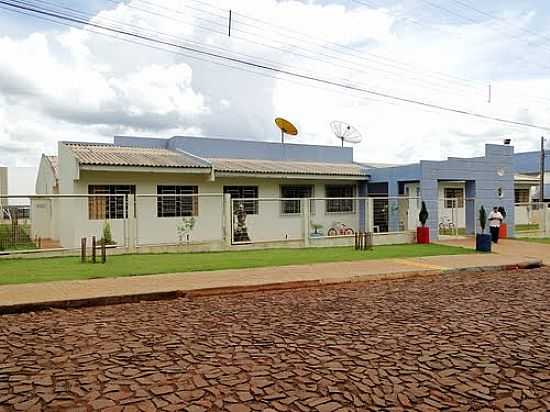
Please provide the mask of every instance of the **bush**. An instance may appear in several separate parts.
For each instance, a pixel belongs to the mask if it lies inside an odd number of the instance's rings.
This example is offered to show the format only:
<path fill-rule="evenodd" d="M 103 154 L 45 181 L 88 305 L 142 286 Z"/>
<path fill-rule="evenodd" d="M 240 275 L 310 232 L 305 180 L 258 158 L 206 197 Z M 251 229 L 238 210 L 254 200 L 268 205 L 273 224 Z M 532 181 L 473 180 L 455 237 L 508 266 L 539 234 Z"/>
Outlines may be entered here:
<path fill-rule="evenodd" d="M 479 211 L 479 221 L 482 232 L 483 233 L 484 233 L 486 225 L 487 219 L 487 214 L 485 209 L 482 205 Z"/>
<path fill-rule="evenodd" d="M 422 201 L 421 205 L 421 209 L 419 215 L 419 219 L 422 226 L 424 228 L 428 219 L 429 215 L 426 205 L 424 201 Z"/>
<path fill-rule="evenodd" d="M 105 221 L 103 226 L 103 230 L 102 239 L 100 240 L 100 244 L 110 245 L 115 244 L 112 239 L 111 224 L 107 221 Z"/>

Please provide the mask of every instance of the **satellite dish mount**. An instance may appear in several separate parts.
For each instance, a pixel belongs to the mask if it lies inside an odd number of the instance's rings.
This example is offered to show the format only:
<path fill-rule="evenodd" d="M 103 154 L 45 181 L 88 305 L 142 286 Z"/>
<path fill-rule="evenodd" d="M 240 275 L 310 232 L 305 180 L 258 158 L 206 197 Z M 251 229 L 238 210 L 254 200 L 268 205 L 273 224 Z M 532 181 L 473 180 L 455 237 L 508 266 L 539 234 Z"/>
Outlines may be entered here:
<path fill-rule="evenodd" d="M 297 136 L 298 132 L 297 128 L 289 121 L 283 118 L 277 117 L 275 121 L 276 126 L 280 129 L 281 133 L 281 143 L 284 144 L 285 142 L 285 134 L 293 136 Z"/>
<path fill-rule="evenodd" d="M 333 132 L 336 137 L 341 140 L 342 147 L 344 147 L 344 142 L 352 143 L 353 144 L 360 143 L 362 140 L 362 136 L 360 132 L 354 127 L 344 122 L 340 121 L 331 121 L 330 125 Z"/>

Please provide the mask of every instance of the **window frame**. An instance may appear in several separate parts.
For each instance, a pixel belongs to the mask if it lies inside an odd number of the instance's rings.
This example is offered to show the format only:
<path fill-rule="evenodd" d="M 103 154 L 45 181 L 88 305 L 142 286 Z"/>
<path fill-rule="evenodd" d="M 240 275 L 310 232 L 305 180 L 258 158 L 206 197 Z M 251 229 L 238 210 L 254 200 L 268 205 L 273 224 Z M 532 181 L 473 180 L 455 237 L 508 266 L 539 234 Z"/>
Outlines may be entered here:
<path fill-rule="evenodd" d="M 161 196 L 157 196 L 157 218 L 169 218 L 192 217 L 197 217 L 199 214 L 199 208 L 198 197 L 199 189 L 197 185 L 157 185 L 157 195 L 163 195 Z M 167 193 L 171 188 L 173 193 Z"/>
<path fill-rule="evenodd" d="M 325 197 L 328 199 L 325 199 L 325 214 L 329 215 L 340 214 L 356 214 L 356 203 L 354 198 L 356 197 L 357 185 L 355 184 L 326 184 L 325 187 Z M 336 189 L 343 189 L 347 190 L 351 189 L 350 195 L 342 194 L 341 193 L 336 196 L 331 194 L 330 191 Z M 352 207 L 346 208 L 342 207 L 342 205 L 346 205 L 349 201 L 351 206 Z M 330 200 L 331 197 L 338 199 Z M 341 198 L 349 198 L 350 200 Z"/>
<path fill-rule="evenodd" d="M 88 184 L 88 193 L 88 220 L 119 220 L 128 218 L 128 206 L 127 195 L 131 194 L 135 195 L 136 191 L 136 184 Z M 134 215 L 135 213 L 136 200 L 134 196 Z M 107 196 L 93 196 L 94 194 L 101 195 L 109 195 Z"/>
<path fill-rule="evenodd" d="M 228 185 L 223 187 L 224 194 L 230 194 L 232 199 L 241 199 L 244 206 L 245 212 L 249 215 L 259 215 L 259 201 L 258 203 L 259 190 L 258 186 L 246 185 Z M 234 197 L 234 193 L 238 193 L 238 195 Z M 244 200 L 246 199 L 254 199 L 252 200 Z M 250 196 L 251 193 L 254 196 Z"/>
<path fill-rule="evenodd" d="M 530 203 L 531 189 L 517 188 L 514 191 L 514 200 L 516 204 L 525 204 Z M 520 194 L 526 194 L 526 201 L 522 201 L 521 198 Z M 519 201 L 518 199 L 519 196 Z"/>
<path fill-rule="evenodd" d="M 312 198 L 314 195 L 314 185 L 308 184 L 286 184 L 284 185 L 280 185 L 280 197 L 283 199 L 287 198 L 291 199 L 295 199 Z M 280 211 L 281 215 L 286 216 L 300 215 L 303 213 L 302 206 L 302 202 L 299 200 L 281 200 L 280 205 Z M 291 196 L 290 195 L 286 195 L 284 191 L 289 189 L 291 190 L 304 189 L 303 193 L 297 193 Z M 290 210 L 285 207 L 293 205 Z M 294 211 L 291 211 L 293 207 Z"/>
<path fill-rule="evenodd" d="M 458 208 L 456 209 L 464 208 L 465 201 L 464 196 L 464 192 L 465 194 L 464 188 L 454 187 L 444 187 L 444 193 L 443 191 L 444 201 L 444 209 L 451 209 Z M 447 195 L 447 191 L 451 191 L 454 193 L 459 190 L 462 195 L 461 196 L 451 195 Z M 456 201 L 456 206 L 453 205 L 454 201 Z"/>

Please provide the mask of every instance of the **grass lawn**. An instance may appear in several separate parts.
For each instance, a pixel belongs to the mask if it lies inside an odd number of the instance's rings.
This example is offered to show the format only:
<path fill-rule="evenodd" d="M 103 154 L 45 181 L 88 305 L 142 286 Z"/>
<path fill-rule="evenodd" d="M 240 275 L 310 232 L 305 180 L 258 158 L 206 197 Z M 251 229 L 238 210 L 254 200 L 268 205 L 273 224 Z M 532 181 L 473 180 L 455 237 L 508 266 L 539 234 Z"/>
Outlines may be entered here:
<path fill-rule="evenodd" d="M 539 230 L 539 224 L 517 224 L 519 225 L 515 225 L 514 230 L 517 232 L 524 232 L 535 231 Z"/>
<path fill-rule="evenodd" d="M 20 225 L 16 226 L 16 230 L 15 243 L 12 243 L 13 239 L 12 224 L 0 224 L 0 251 L 5 250 L 28 250 L 37 249 L 31 238 L 29 237 L 30 229 L 29 225 Z"/>
<path fill-rule="evenodd" d="M 550 238 L 536 238 L 522 237 L 520 238 L 515 238 L 518 240 L 526 241 L 530 242 L 539 243 L 550 244 Z"/>
<path fill-rule="evenodd" d="M 167 273 L 275 266 L 329 262 L 350 261 L 376 259 L 467 254 L 476 252 L 469 249 L 435 244 L 425 245 L 411 244 L 409 245 L 399 245 L 377 246 L 371 251 L 356 251 L 350 247 L 295 249 L 281 249 L 181 254 L 171 254 L 129 255 L 109 256 L 106 264 L 81 264 L 78 257 L 0 260 L 0 284 L 9 284 L 43 282 L 49 281 L 98 278 Z"/>

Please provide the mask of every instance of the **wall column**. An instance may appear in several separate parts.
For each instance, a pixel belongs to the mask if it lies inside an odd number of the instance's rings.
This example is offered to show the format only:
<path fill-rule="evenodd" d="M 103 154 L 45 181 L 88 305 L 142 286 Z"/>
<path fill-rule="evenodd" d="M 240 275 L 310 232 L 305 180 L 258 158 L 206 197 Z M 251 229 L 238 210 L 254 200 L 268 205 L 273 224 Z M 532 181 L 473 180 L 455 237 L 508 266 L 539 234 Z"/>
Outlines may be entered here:
<path fill-rule="evenodd" d="M 358 220 L 359 218 L 358 227 L 358 232 L 366 232 L 366 202 L 365 197 L 368 196 L 368 187 L 366 181 L 361 181 L 358 185 L 358 197 L 360 198 L 358 201 Z"/>
<path fill-rule="evenodd" d="M 127 197 L 128 209 L 127 213 L 128 231 L 128 253 L 136 253 L 137 235 L 136 219 L 135 206 L 135 194 L 128 194 Z"/>
<path fill-rule="evenodd" d="M 310 211 L 311 199 L 309 198 L 304 198 L 300 200 L 303 213 L 303 224 L 304 244 L 305 248 L 310 246 L 310 221 L 311 215 Z"/>
<path fill-rule="evenodd" d="M 391 199 L 388 199 L 388 232 L 400 232 L 400 223 L 399 200 L 397 199 L 399 196 L 399 185 L 397 181 L 388 181 L 388 195 Z"/>
<path fill-rule="evenodd" d="M 438 240 L 439 230 L 438 231 L 439 223 L 439 211 L 438 188 L 438 181 L 435 179 L 426 179 L 422 178 L 420 182 L 420 191 L 421 201 L 425 201 L 429 216 L 426 224 L 430 229 L 430 239 L 434 240 Z"/>
<path fill-rule="evenodd" d="M 476 222 L 477 218 L 476 195 L 476 182 L 472 180 L 467 180 L 465 183 L 465 218 L 466 234 L 470 235 L 474 235 L 476 232 L 477 223 Z"/>
<path fill-rule="evenodd" d="M 229 248 L 232 243 L 232 224 L 231 201 L 231 194 L 225 193 L 223 200 L 223 223 L 224 240 L 225 246 Z"/>

